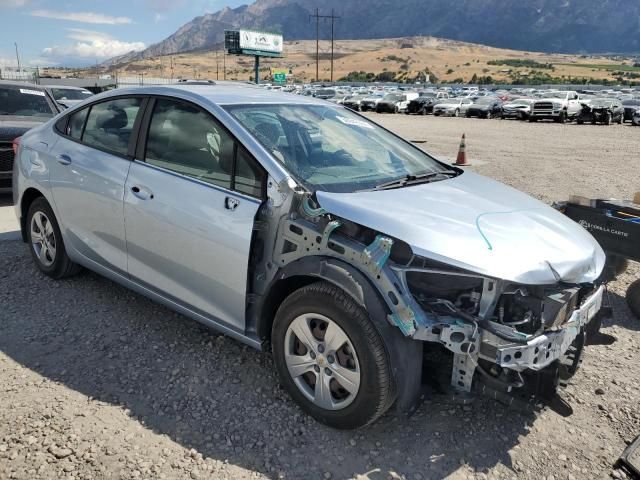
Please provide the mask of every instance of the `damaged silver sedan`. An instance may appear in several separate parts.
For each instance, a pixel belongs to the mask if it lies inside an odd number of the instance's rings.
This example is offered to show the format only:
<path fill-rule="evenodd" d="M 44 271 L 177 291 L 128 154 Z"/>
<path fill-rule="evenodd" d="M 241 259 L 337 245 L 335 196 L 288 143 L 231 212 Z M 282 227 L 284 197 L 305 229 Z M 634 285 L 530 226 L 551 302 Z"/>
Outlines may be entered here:
<path fill-rule="evenodd" d="M 437 348 L 446 353 L 440 368 L 450 368 L 450 388 L 460 392 L 485 391 L 496 397 L 509 395 L 543 379 L 552 387 L 575 372 L 588 330 L 597 320 L 605 288 L 599 282 L 606 256 L 588 232 L 550 207 L 503 184 L 443 163 L 376 124 L 347 109 L 315 99 L 271 93 L 246 85 L 221 84 L 205 86 L 156 87 L 112 91 L 70 110 L 20 138 L 14 174 L 16 212 L 36 265 L 46 274 L 58 279 L 75 273 L 83 265 L 256 348 L 271 347 L 281 383 L 304 410 L 323 423 L 339 428 L 355 428 L 374 421 L 391 407 L 410 410 L 419 398 L 424 353 Z"/>

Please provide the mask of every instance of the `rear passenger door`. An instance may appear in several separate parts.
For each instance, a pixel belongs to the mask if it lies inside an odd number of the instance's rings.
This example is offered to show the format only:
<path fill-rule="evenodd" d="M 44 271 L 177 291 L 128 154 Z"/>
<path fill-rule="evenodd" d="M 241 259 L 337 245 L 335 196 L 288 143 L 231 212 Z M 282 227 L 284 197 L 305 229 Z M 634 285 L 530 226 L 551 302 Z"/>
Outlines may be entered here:
<path fill-rule="evenodd" d="M 239 332 L 244 331 L 247 272 L 255 216 L 264 196 L 266 174 L 250 155 L 212 115 L 193 104 L 174 99 L 160 98 L 151 99 L 144 124 L 149 125 L 143 133 L 135 160 L 132 164 L 126 184 L 124 209 L 128 258 L 128 271 L 133 280 L 202 316 L 226 324 Z"/>
<path fill-rule="evenodd" d="M 136 121 L 142 112 L 143 98 L 138 96 L 108 99 L 74 112 L 56 123 L 56 128 L 61 137 L 51 148 L 50 171 L 51 189 L 69 255 L 80 262 L 89 261 L 95 266 L 104 267 L 126 276 L 126 250 L 123 211 L 124 187 L 135 146 L 135 136 Z"/>

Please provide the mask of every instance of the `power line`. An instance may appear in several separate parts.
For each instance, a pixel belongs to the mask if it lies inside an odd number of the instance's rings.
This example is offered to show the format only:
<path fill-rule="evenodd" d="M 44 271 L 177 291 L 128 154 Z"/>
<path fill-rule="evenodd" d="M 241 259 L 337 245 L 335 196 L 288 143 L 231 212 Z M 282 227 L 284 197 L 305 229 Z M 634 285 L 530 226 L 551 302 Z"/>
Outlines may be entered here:
<path fill-rule="evenodd" d="M 331 15 L 320 15 L 317 7 L 314 15 L 309 15 L 309 22 L 312 18 L 316 18 L 316 81 L 319 81 L 319 23 L 320 19 L 331 19 L 331 80 L 333 83 L 334 57 L 334 22 L 341 17 L 335 15 L 333 8 L 331 11 Z"/>

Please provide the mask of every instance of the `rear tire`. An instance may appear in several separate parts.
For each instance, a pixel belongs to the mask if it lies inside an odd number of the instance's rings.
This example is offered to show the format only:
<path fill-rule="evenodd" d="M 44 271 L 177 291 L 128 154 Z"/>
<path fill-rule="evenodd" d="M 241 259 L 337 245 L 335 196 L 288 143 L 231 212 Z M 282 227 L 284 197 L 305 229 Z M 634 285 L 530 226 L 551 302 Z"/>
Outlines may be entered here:
<path fill-rule="evenodd" d="M 286 298 L 277 311 L 272 330 L 272 344 L 274 360 L 282 385 L 303 410 L 320 422 L 339 429 L 354 429 L 371 423 L 381 416 L 391 405 L 395 398 L 395 387 L 393 382 L 387 345 L 363 308 L 342 290 L 327 282 L 318 282 L 299 289 Z M 327 335 L 338 341 L 326 340 Z M 355 381 L 350 382 L 341 372 Z"/>
<path fill-rule="evenodd" d="M 81 267 L 70 260 L 66 252 L 58 223 L 53 211 L 45 198 L 39 197 L 33 201 L 29 208 L 26 219 L 27 239 L 32 257 L 40 271 L 46 275 L 55 279 L 60 279 L 71 276 L 79 272 Z"/>

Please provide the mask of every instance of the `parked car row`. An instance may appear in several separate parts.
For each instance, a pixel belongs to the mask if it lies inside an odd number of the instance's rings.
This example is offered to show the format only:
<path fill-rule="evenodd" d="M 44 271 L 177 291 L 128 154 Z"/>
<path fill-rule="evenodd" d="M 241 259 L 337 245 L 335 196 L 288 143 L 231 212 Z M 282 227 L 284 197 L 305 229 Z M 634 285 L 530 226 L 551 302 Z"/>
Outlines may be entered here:
<path fill-rule="evenodd" d="M 409 86 L 391 86 L 353 87 L 343 86 L 319 87 L 312 85 L 291 85 L 280 90 L 323 99 L 343 105 L 349 109 L 362 112 L 397 113 L 440 116 L 513 119 L 533 122 L 549 120 L 561 123 L 575 121 L 579 124 L 590 123 L 608 124 L 630 122 L 638 124 L 636 112 L 640 109 L 640 91 L 631 89 L 583 90 L 560 90 L 525 88 L 514 88 L 510 90 L 494 90 L 482 89 L 476 86 L 467 86 L 460 88 L 417 88 Z"/>

